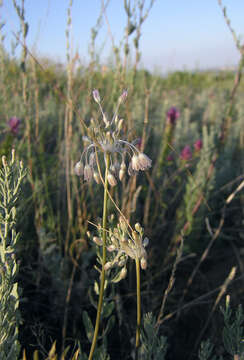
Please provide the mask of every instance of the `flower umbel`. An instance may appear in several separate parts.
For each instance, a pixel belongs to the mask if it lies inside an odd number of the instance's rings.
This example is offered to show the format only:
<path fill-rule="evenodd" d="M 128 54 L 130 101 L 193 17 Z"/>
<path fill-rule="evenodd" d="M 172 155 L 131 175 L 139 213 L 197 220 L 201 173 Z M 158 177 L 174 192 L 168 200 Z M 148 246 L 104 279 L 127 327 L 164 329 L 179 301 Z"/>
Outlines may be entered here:
<path fill-rule="evenodd" d="M 138 259 L 140 262 L 141 268 L 145 270 L 147 267 L 147 254 L 145 249 L 149 242 L 147 237 L 143 238 L 144 231 L 140 224 L 138 223 L 135 224 L 134 230 L 129 227 L 125 220 L 121 217 L 116 227 L 109 230 L 107 238 L 107 244 L 106 244 L 109 255 L 105 266 L 106 270 L 118 267 L 126 268 L 126 263 L 129 257 L 134 260 Z M 94 237 L 93 241 L 98 245 L 102 244 L 100 237 Z"/>
<path fill-rule="evenodd" d="M 111 186 L 115 186 L 117 184 L 117 180 L 122 180 L 127 170 L 129 175 L 135 175 L 139 171 L 145 171 L 151 167 L 151 159 L 139 150 L 132 141 L 131 143 L 125 139 L 122 133 L 123 123 L 123 119 L 119 119 L 118 114 L 119 107 L 126 99 L 128 95 L 125 89 L 118 99 L 115 112 L 111 120 L 110 121 L 102 108 L 100 94 L 96 88 L 93 92 L 93 97 L 100 109 L 103 121 L 99 122 L 93 119 L 91 120 L 88 132 L 89 137 L 85 137 L 84 139 L 88 144 L 83 151 L 79 162 L 75 166 L 75 171 L 76 175 L 80 176 L 84 175 L 84 181 L 90 181 L 94 178 L 97 179 L 97 173 L 96 152 L 98 156 L 101 152 L 106 158 L 105 154 L 109 155 L 110 161 L 110 168 L 108 181 Z"/>

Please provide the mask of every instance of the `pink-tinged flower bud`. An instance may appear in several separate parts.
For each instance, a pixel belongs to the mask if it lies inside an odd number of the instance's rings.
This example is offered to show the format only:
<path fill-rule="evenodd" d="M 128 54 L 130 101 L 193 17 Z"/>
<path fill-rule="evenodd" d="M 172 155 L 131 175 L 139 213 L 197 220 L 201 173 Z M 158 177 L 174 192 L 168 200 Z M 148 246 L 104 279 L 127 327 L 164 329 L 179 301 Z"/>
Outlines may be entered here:
<path fill-rule="evenodd" d="M 93 99 L 94 97 L 95 102 L 100 103 L 101 100 L 100 97 L 99 91 L 96 89 L 94 89 L 92 93 L 93 95 Z"/>
<path fill-rule="evenodd" d="M 97 244 L 98 246 L 102 246 L 103 244 L 103 243 L 102 239 L 96 236 L 93 237 L 93 242 Z"/>
<path fill-rule="evenodd" d="M 131 162 L 131 166 L 133 170 L 138 171 L 140 170 L 140 165 L 139 156 L 135 154 L 132 156 Z"/>
<path fill-rule="evenodd" d="M 110 172 L 108 172 L 108 174 L 107 178 L 110 185 L 111 187 L 112 185 L 112 187 L 117 185 L 117 181 L 114 175 Z"/>
<path fill-rule="evenodd" d="M 138 157 L 139 157 L 139 161 L 141 166 L 141 170 L 144 170 L 142 171 L 146 170 L 151 167 L 152 160 L 146 155 L 144 153 L 140 153 Z"/>
<path fill-rule="evenodd" d="M 96 183 L 99 184 L 100 184 L 101 180 L 100 182 L 100 176 L 98 172 L 96 171 L 93 172 L 93 177 Z"/>
<path fill-rule="evenodd" d="M 125 89 L 119 98 L 119 103 L 121 103 L 125 101 L 128 95 L 127 89 L 126 91 Z"/>
<path fill-rule="evenodd" d="M 105 271 L 109 270 L 113 265 L 112 262 L 107 262 L 104 266 Z"/>
<path fill-rule="evenodd" d="M 186 145 L 183 149 L 181 153 L 181 159 L 187 161 L 192 159 L 192 153 L 191 149 L 189 145 Z"/>
<path fill-rule="evenodd" d="M 80 161 L 78 162 L 77 162 L 74 168 L 74 171 L 77 176 L 82 176 L 84 171 L 84 167 L 82 162 Z"/>
<path fill-rule="evenodd" d="M 84 170 L 84 180 L 88 182 L 90 182 L 92 180 L 93 176 L 93 171 L 91 166 L 87 164 L 86 163 Z"/>
<path fill-rule="evenodd" d="M 115 245 L 111 244 L 113 245 L 109 245 L 107 248 L 107 249 L 109 252 L 113 252 L 116 248 Z"/>
<path fill-rule="evenodd" d="M 196 152 L 197 150 L 197 152 L 201 150 L 203 145 L 202 141 L 203 140 L 199 139 L 194 143 L 194 148 Z"/>
<path fill-rule="evenodd" d="M 167 123 L 171 125 L 175 125 L 175 123 L 177 119 L 180 115 L 180 114 L 179 110 L 175 107 L 171 107 L 167 112 Z"/>
<path fill-rule="evenodd" d="M 126 170 L 126 165 L 124 161 L 123 161 L 120 166 L 119 174 L 119 178 L 121 182 L 124 177 Z"/>
<path fill-rule="evenodd" d="M 120 275 L 120 279 L 124 279 L 125 278 L 127 274 L 127 270 L 125 266 L 121 271 Z"/>
<path fill-rule="evenodd" d="M 145 257 L 142 257 L 140 261 L 141 268 L 144 270 L 146 270 L 147 266 L 147 261 Z"/>
<path fill-rule="evenodd" d="M 11 117 L 8 122 L 9 128 L 10 126 L 10 130 L 14 135 L 18 135 L 17 134 L 19 130 L 20 122 L 21 122 L 19 118 L 15 117 Z"/>

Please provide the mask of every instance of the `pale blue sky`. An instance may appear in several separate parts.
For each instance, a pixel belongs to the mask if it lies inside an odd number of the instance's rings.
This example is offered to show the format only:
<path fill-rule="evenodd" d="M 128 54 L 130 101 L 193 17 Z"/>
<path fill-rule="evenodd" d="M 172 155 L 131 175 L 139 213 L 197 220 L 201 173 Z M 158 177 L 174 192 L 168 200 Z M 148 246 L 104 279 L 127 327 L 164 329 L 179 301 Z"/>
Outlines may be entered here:
<path fill-rule="evenodd" d="M 142 27 L 142 36 L 140 49 L 142 53 L 142 66 L 162 72 L 171 70 L 194 69 L 202 69 L 216 67 L 220 68 L 237 64 L 239 55 L 229 30 L 227 27 L 217 0 L 156 0 L 147 19 Z M 37 54 L 54 58 L 56 60 L 65 61 L 66 45 L 65 34 L 67 19 L 67 11 L 69 0 L 25 0 L 26 16 L 30 29 L 27 39 L 28 48 L 34 49 Z M 73 0 L 72 13 L 72 45 L 74 52 L 78 50 L 80 57 L 85 60 L 87 56 L 91 30 L 95 24 L 101 8 L 101 0 Z M 118 45 L 123 37 L 126 23 L 126 18 L 123 7 L 123 0 L 111 0 L 107 10 L 107 14 L 116 45 Z M 238 36 L 244 39 L 244 0 L 222 0 L 225 6 L 232 25 Z M 12 0 L 3 0 L 3 5 L 0 9 L 1 15 L 0 21 L 5 20 L 7 25 L 2 29 L 6 36 L 6 46 L 9 42 L 11 31 L 17 32 L 19 28 L 17 18 L 12 5 Z M 111 43 L 106 22 L 104 21 L 97 40 L 97 50 L 101 49 L 104 44 L 103 57 L 105 62 L 111 52 Z"/>

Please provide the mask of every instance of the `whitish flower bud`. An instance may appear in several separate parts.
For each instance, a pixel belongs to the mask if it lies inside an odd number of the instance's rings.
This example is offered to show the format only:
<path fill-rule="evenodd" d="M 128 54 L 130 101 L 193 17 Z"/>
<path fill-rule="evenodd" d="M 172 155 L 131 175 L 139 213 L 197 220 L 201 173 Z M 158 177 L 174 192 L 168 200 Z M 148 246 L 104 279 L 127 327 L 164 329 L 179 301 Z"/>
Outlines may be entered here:
<path fill-rule="evenodd" d="M 112 266 L 113 265 L 112 262 L 107 262 L 104 266 L 105 271 L 109 270 Z"/>
<path fill-rule="evenodd" d="M 77 176 L 82 176 L 84 171 L 84 167 L 82 162 L 80 161 L 78 162 L 77 162 L 74 168 L 74 171 Z"/>
<path fill-rule="evenodd" d="M 86 164 L 84 170 L 84 180 L 88 182 L 90 182 L 92 179 L 93 175 L 93 171 L 90 165 Z"/>
<path fill-rule="evenodd" d="M 139 161 L 140 165 L 140 169 L 142 170 L 146 170 L 151 167 L 152 160 L 146 155 L 144 153 L 140 153 L 138 156 Z"/>
<path fill-rule="evenodd" d="M 100 177 L 98 172 L 96 171 L 93 172 L 93 177 L 97 184 L 100 184 L 101 180 L 100 182 Z"/>
<path fill-rule="evenodd" d="M 143 229 L 139 223 L 136 223 L 135 226 L 135 230 L 139 233 L 140 233 L 144 230 Z"/>
<path fill-rule="evenodd" d="M 95 160 L 96 157 L 95 152 L 91 152 L 89 158 L 89 165 L 92 166 L 94 165 L 96 158 Z"/>
<path fill-rule="evenodd" d="M 7 166 L 7 159 L 5 155 L 3 156 L 2 157 L 2 163 L 4 167 Z"/>
<path fill-rule="evenodd" d="M 97 244 L 98 246 L 102 246 L 103 244 L 103 243 L 102 239 L 96 236 L 93 237 L 93 242 Z"/>
<path fill-rule="evenodd" d="M 19 164 L 20 164 L 20 168 L 23 169 L 24 165 L 23 166 L 23 161 L 21 160 Z"/>
<path fill-rule="evenodd" d="M 149 242 L 149 240 L 146 236 L 143 241 L 143 246 L 144 248 L 148 246 Z"/>
<path fill-rule="evenodd" d="M 145 257 L 142 257 L 140 261 L 141 268 L 144 270 L 146 270 L 147 266 L 147 261 Z"/>
<path fill-rule="evenodd" d="M 114 175 L 110 172 L 108 172 L 107 178 L 110 185 L 111 187 L 112 185 L 112 187 L 117 185 L 117 181 Z"/>
<path fill-rule="evenodd" d="M 120 169 L 119 173 L 119 177 L 120 181 L 122 181 L 125 175 L 125 170 L 121 169 Z"/>
<path fill-rule="evenodd" d="M 124 279 L 125 278 L 127 274 L 127 270 L 125 266 L 121 271 L 120 275 L 120 279 Z"/>
<path fill-rule="evenodd" d="M 131 166 L 133 170 L 138 171 L 141 169 L 140 161 L 139 160 L 139 156 L 135 154 L 132 157 L 131 162 Z"/>
<path fill-rule="evenodd" d="M 136 170 L 132 168 L 132 162 L 129 163 L 128 172 L 129 176 L 133 176 L 137 174 L 137 171 Z"/>
<path fill-rule="evenodd" d="M 111 245 L 107 247 L 107 249 L 109 252 L 113 252 L 116 248 L 115 245 Z"/>
<path fill-rule="evenodd" d="M 98 90 L 96 89 L 94 89 L 92 93 L 93 95 L 93 99 L 94 97 L 95 102 L 100 103 L 100 95 Z"/>

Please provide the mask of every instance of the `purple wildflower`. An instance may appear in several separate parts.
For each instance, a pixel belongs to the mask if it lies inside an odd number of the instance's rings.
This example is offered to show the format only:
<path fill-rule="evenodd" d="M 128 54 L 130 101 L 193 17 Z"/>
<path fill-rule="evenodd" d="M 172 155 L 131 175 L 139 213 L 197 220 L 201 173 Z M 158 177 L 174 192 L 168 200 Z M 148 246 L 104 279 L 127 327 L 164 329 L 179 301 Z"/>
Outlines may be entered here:
<path fill-rule="evenodd" d="M 10 130 L 14 135 L 18 135 L 17 134 L 19 130 L 20 123 L 20 119 L 16 117 L 11 117 L 8 122 L 9 128 L 10 126 Z"/>
<path fill-rule="evenodd" d="M 203 145 L 202 141 L 203 140 L 199 139 L 194 143 L 194 147 L 195 151 L 200 151 Z"/>
<path fill-rule="evenodd" d="M 179 110 L 175 107 L 171 107 L 167 112 L 167 123 L 171 125 L 175 125 L 175 123 L 177 119 L 180 115 L 180 114 Z"/>
<path fill-rule="evenodd" d="M 192 152 L 190 146 L 188 145 L 186 145 L 181 152 L 181 159 L 186 161 L 191 160 L 192 156 Z"/>
<path fill-rule="evenodd" d="M 173 154 L 169 154 L 167 157 L 167 161 L 169 161 L 169 162 L 174 160 Z"/>

